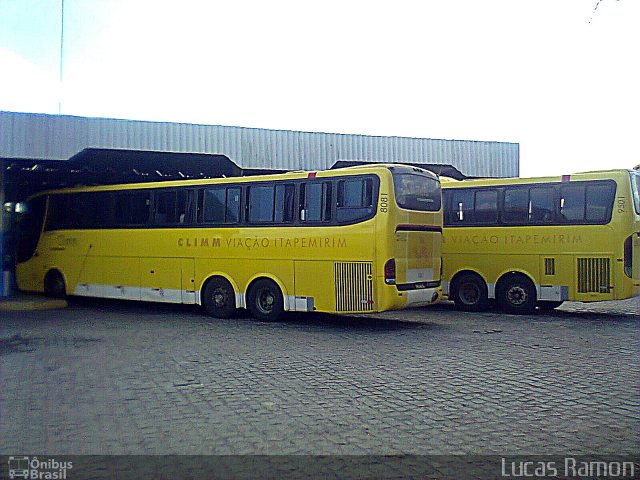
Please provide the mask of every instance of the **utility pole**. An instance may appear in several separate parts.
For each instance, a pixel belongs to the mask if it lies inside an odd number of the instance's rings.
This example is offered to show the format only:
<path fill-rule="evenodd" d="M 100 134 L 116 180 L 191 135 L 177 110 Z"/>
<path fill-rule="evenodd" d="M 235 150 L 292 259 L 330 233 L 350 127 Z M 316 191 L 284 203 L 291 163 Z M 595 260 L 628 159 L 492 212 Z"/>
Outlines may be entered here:
<path fill-rule="evenodd" d="M 65 0 L 61 0 L 61 18 L 60 41 L 59 74 L 59 95 L 58 110 L 58 114 L 62 114 L 62 106 L 63 84 L 63 62 L 64 30 L 64 6 Z"/>

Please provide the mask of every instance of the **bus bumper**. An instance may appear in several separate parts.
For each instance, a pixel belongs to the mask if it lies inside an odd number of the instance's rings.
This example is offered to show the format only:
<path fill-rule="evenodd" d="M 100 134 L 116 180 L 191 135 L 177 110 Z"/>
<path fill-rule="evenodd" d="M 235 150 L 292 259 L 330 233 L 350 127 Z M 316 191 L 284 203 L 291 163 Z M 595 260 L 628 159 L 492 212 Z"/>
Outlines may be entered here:
<path fill-rule="evenodd" d="M 399 297 L 404 298 L 404 303 L 403 308 L 427 306 L 437 303 L 443 298 L 442 287 L 436 287 L 434 288 L 428 288 L 407 290 L 398 292 Z"/>

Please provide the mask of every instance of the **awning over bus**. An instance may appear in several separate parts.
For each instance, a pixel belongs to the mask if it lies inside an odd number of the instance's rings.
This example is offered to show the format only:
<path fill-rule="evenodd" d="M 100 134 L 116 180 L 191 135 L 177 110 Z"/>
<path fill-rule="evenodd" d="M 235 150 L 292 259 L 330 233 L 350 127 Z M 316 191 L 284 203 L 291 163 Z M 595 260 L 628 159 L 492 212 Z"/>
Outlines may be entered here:
<path fill-rule="evenodd" d="M 240 176 L 255 172 L 245 172 L 226 156 L 221 155 L 102 149 L 90 149 L 84 150 L 67 160 L 14 159 L 10 158 L 1 159 L 3 172 L 4 202 L 14 202 L 23 200 L 30 195 L 43 190 L 81 185 L 96 185 L 189 179 Z"/>

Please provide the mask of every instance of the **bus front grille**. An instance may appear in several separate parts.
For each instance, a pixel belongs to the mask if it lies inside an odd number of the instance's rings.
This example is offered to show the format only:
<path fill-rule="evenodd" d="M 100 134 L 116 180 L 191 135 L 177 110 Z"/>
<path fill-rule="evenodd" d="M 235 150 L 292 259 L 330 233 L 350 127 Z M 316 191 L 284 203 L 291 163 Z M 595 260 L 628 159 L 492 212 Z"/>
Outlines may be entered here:
<path fill-rule="evenodd" d="M 578 258 L 578 293 L 610 293 L 610 262 L 609 258 Z"/>
<path fill-rule="evenodd" d="M 334 267 L 335 279 L 336 312 L 365 312 L 374 310 L 373 291 L 372 264 L 364 262 L 336 262 Z"/>

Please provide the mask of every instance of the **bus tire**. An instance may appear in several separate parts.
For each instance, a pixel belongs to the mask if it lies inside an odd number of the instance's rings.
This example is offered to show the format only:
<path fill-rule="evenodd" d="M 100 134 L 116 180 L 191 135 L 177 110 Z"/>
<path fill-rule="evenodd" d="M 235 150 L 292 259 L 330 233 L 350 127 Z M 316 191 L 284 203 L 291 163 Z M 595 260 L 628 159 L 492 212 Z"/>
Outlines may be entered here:
<path fill-rule="evenodd" d="M 563 301 L 538 301 L 537 304 L 538 308 L 542 311 L 544 311 L 548 312 L 558 307 L 563 304 Z"/>
<path fill-rule="evenodd" d="M 61 273 L 57 270 L 50 270 L 46 275 L 44 281 L 44 292 L 46 296 L 54 298 L 64 298 L 66 295 L 66 287 L 64 279 Z"/>
<path fill-rule="evenodd" d="M 248 308 L 255 319 L 262 321 L 276 321 L 284 311 L 284 300 L 280 289 L 276 283 L 269 279 L 264 278 L 256 281 L 251 285 L 248 294 Z"/>
<path fill-rule="evenodd" d="M 532 314 L 535 310 L 537 299 L 537 295 L 535 286 L 531 280 L 526 276 L 522 274 L 512 274 L 500 282 L 497 291 L 497 300 L 499 305 L 505 312 L 513 314 Z"/>
<path fill-rule="evenodd" d="M 227 280 L 221 277 L 212 277 L 205 285 L 202 302 L 206 311 L 211 317 L 224 319 L 229 318 L 236 312 L 235 293 L 233 287 Z"/>
<path fill-rule="evenodd" d="M 464 311 L 468 311 L 477 312 L 486 310 L 489 304 L 488 297 L 488 291 L 487 286 L 483 279 L 478 275 L 474 273 L 466 273 L 457 278 L 453 284 L 451 296 L 457 308 Z"/>

